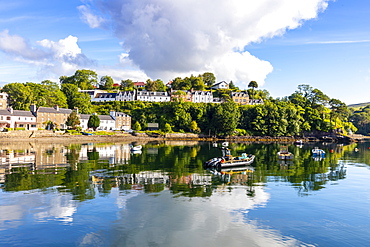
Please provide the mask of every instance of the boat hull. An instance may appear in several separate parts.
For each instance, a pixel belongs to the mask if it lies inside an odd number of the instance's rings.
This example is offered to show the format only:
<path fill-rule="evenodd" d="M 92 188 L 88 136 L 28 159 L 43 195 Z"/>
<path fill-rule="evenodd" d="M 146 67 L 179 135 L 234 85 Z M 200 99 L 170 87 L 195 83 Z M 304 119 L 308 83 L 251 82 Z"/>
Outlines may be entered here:
<path fill-rule="evenodd" d="M 222 157 L 216 158 L 214 158 L 204 163 L 204 168 L 208 168 L 212 167 L 218 169 L 216 170 L 220 170 L 224 168 L 229 168 L 233 167 L 246 166 L 252 164 L 254 161 L 255 156 L 253 155 L 252 155 L 245 159 L 240 159 L 224 160 L 226 159 Z"/>

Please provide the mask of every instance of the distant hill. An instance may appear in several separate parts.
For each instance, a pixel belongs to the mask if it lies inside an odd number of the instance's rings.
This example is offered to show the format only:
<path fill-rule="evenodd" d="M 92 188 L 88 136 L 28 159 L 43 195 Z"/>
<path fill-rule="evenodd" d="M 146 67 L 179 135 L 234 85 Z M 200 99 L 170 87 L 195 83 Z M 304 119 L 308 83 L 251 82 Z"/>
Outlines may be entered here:
<path fill-rule="evenodd" d="M 354 104 L 348 105 L 349 108 L 355 108 L 356 109 L 368 106 L 369 104 L 370 106 L 370 102 L 366 102 L 368 103 L 364 103 Z"/>

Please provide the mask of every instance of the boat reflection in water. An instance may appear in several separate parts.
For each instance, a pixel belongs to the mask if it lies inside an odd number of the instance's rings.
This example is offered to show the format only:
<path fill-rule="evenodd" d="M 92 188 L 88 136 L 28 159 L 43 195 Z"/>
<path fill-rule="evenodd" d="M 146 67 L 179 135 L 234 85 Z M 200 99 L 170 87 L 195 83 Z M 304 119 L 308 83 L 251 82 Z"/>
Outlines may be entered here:
<path fill-rule="evenodd" d="M 251 166 L 238 166 L 240 167 L 224 168 L 223 168 L 219 170 L 214 167 L 206 169 L 215 176 L 219 177 L 223 183 L 230 184 L 244 184 L 249 180 L 249 176 L 254 172 L 254 168 Z"/>

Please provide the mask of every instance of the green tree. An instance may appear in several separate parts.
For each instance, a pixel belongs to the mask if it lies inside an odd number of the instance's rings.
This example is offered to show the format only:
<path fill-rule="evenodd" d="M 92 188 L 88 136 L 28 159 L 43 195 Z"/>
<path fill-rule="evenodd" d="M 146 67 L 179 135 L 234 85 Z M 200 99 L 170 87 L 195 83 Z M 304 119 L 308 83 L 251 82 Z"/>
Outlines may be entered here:
<path fill-rule="evenodd" d="M 114 81 L 112 78 L 112 77 L 105 75 L 107 76 L 102 76 L 100 80 L 100 86 L 98 86 L 102 89 L 109 90 L 113 89 Z"/>
<path fill-rule="evenodd" d="M 137 121 L 136 121 L 133 126 L 133 129 L 139 131 L 142 129 L 140 123 Z"/>
<path fill-rule="evenodd" d="M 154 81 L 149 79 L 146 82 L 145 86 L 145 90 L 149 91 L 153 91 L 154 92 L 158 91 L 162 92 L 165 91 L 166 87 L 163 82 L 162 80 L 158 79 Z"/>
<path fill-rule="evenodd" d="M 85 114 L 91 114 L 94 110 L 93 106 L 90 101 L 91 99 L 89 95 L 85 93 L 78 92 L 74 97 L 72 100 L 70 109 L 78 109 L 80 113 Z"/>
<path fill-rule="evenodd" d="M 16 110 L 28 110 L 30 109 L 30 105 L 34 102 L 35 98 L 35 96 L 33 92 L 27 85 L 20 83 L 11 83 L 7 84 L 3 87 L 2 91 L 7 93 L 9 97 L 8 100 L 11 107 Z"/>
<path fill-rule="evenodd" d="M 80 121 L 79 116 L 78 116 L 76 111 L 72 111 L 70 115 L 67 118 L 66 125 L 71 127 L 72 129 L 76 129 L 76 126 L 80 125 Z"/>
<path fill-rule="evenodd" d="M 216 80 L 216 78 L 213 73 L 209 72 L 206 72 L 201 75 L 201 76 L 205 85 L 208 86 L 213 86 L 211 85 L 215 84 Z"/>
<path fill-rule="evenodd" d="M 84 70 L 86 69 L 82 70 L 77 70 L 74 75 L 70 76 L 71 77 L 63 76 L 59 77 L 61 85 L 62 84 L 72 84 L 76 85 L 79 89 L 84 90 L 93 89 L 97 87 L 98 85 L 97 79 L 98 75 L 94 71 L 90 70 Z"/>
<path fill-rule="evenodd" d="M 97 114 L 92 114 L 89 118 L 88 122 L 87 124 L 88 128 L 92 128 L 95 132 L 96 130 L 100 125 L 100 119 Z"/>
<path fill-rule="evenodd" d="M 196 133 L 200 133 L 201 131 L 199 127 L 198 126 L 197 122 L 193 120 L 190 124 L 189 128 L 192 132 Z"/>
<path fill-rule="evenodd" d="M 134 82 L 132 80 L 128 79 L 124 80 L 121 80 L 120 89 L 120 90 L 125 91 L 133 91 L 135 89 Z"/>
<path fill-rule="evenodd" d="M 236 87 L 234 83 L 232 82 L 234 81 L 230 81 L 229 85 L 229 89 L 233 90 L 234 91 L 238 91 L 239 89 L 240 88 Z"/>
<path fill-rule="evenodd" d="M 66 96 L 64 94 L 60 89 L 58 84 L 54 82 L 52 82 L 48 80 L 43 80 L 40 84 L 34 83 L 26 83 L 27 86 L 31 89 L 33 93 L 35 98 L 34 102 L 37 106 L 52 107 L 56 105 L 60 107 L 64 108 L 68 107 L 67 102 Z"/>
<path fill-rule="evenodd" d="M 61 85 L 61 89 L 62 91 L 65 95 L 67 100 L 67 104 L 69 109 L 73 109 L 73 103 L 72 103 L 75 96 L 79 93 L 77 85 L 72 84 L 68 83 L 65 83 Z"/>
<path fill-rule="evenodd" d="M 240 112 L 238 106 L 234 102 L 230 101 L 228 101 L 228 102 L 216 105 L 212 119 L 210 120 L 212 123 L 212 129 L 213 127 L 215 133 L 221 135 L 232 135 L 239 123 L 240 117 Z"/>
<path fill-rule="evenodd" d="M 258 85 L 256 81 L 250 81 L 248 85 L 248 89 L 249 88 L 253 89 L 250 91 L 252 92 L 251 96 L 253 96 L 250 98 L 254 99 L 255 93 L 255 89 L 258 88 Z"/>
<path fill-rule="evenodd" d="M 163 132 L 167 133 L 171 133 L 172 132 L 172 128 L 170 124 L 169 123 L 165 123 L 163 130 Z"/>
<path fill-rule="evenodd" d="M 200 91 L 204 90 L 205 86 L 204 82 L 202 77 L 198 76 L 198 77 L 191 76 L 190 81 L 191 79 L 192 88 L 195 90 L 200 90 Z"/>

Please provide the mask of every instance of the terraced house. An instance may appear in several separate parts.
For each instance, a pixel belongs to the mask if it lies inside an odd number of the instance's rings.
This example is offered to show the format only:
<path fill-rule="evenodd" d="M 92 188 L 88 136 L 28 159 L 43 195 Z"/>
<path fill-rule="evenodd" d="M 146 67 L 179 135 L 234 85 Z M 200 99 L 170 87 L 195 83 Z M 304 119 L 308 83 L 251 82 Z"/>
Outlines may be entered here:
<path fill-rule="evenodd" d="M 72 110 L 70 109 L 60 108 L 57 105 L 53 107 L 39 107 L 37 108 L 33 103 L 30 108 L 31 112 L 37 119 L 37 128 L 44 129 L 46 128 L 49 121 L 50 121 L 58 126 L 55 126 L 61 129 L 67 129 L 67 127 L 65 123 L 69 115 L 71 114 Z"/>
<path fill-rule="evenodd" d="M 17 128 L 28 130 L 37 130 L 37 125 L 36 116 L 33 115 L 30 111 L 14 110 L 12 108 L 8 108 L 6 109 L 1 109 L 0 112 L 0 128 L 6 128 L 19 129 Z"/>

